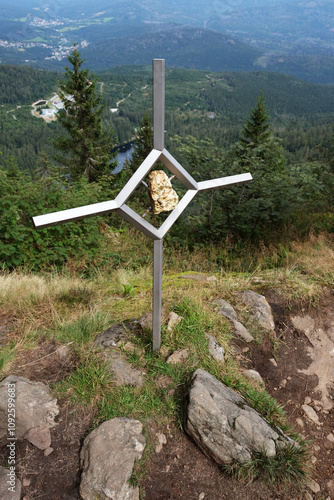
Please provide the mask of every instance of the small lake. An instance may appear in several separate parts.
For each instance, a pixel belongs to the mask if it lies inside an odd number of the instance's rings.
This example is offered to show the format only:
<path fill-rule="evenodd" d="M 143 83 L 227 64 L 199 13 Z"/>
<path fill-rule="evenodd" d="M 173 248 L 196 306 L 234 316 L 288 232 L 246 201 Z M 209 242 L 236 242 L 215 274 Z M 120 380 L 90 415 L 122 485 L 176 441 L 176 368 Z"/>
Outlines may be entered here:
<path fill-rule="evenodd" d="M 133 146 L 134 142 L 131 142 L 126 144 L 122 145 L 117 148 L 119 150 L 117 155 L 117 159 L 118 165 L 113 172 L 113 173 L 117 173 L 118 172 L 123 168 L 125 161 L 131 157 L 134 150 Z"/>

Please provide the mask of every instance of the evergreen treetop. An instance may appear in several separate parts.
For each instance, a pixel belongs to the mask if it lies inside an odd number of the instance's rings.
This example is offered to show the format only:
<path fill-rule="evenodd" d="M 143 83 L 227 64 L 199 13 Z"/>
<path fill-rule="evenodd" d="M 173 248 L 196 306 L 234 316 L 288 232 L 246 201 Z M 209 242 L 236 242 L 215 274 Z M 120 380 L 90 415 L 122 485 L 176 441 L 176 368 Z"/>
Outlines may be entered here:
<path fill-rule="evenodd" d="M 271 135 L 269 120 L 269 116 L 266 108 L 265 99 L 262 91 L 261 94 L 257 101 L 255 108 L 251 111 L 250 116 L 243 127 L 240 142 L 242 146 L 256 148 L 262 143 L 269 139 Z"/>
<path fill-rule="evenodd" d="M 55 158 L 60 164 L 66 168 L 72 180 L 76 181 L 84 174 L 90 182 L 98 180 L 101 176 L 109 174 L 116 165 L 115 160 L 116 153 L 111 153 L 114 142 L 114 135 L 110 128 L 103 130 L 102 123 L 102 116 L 104 108 L 102 97 L 97 91 L 97 79 L 90 73 L 89 69 L 82 69 L 83 60 L 75 46 L 68 59 L 72 66 L 71 68 L 65 67 L 65 76 L 59 83 L 59 96 L 64 106 L 58 113 L 58 120 L 65 130 L 65 135 L 58 135 L 54 142 L 58 152 Z"/>

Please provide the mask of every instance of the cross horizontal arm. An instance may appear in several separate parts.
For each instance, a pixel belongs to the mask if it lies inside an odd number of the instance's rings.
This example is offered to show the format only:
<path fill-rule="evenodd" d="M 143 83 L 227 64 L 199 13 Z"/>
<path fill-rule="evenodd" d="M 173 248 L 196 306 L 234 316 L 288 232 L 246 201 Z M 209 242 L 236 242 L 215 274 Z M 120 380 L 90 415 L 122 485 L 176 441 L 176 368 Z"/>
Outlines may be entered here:
<path fill-rule="evenodd" d="M 80 220 L 89 217 L 97 215 L 101 215 L 112 211 L 118 208 L 117 204 L 113 199 L 112 201 L 108 201 L 66 210 L 60 211 L 38 216 L 33 217 L 33 221 L 35 228 L 41 229 L 43 228 L 65 223 Z"/>
<path fill-rule="evenodd" d="M 220 178 L 212 179 L 213 180 L 203 181 L 198 183 L 198 191 L 203 191 L 217 189 L 241 183 L 249 182 L 253 179 L 251 173 L 242 174 Z"/>

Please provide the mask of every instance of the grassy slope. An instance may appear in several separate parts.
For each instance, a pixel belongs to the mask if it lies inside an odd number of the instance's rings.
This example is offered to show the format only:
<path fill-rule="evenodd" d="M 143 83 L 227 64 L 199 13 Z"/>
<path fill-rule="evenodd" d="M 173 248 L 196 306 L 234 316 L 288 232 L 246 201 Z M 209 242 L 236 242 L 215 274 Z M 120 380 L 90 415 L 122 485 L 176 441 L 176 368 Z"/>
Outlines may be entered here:
<path fill-rule="evenodd" d="M 171 352 L 180 348 L 188 348 L 190 352 L 188 360 L 180 365 L 167 365 L 164 355 L 151 352 L 151 332 L 131 340 L 136 345 L 137 353 L 127 354 L 129 361 L 146 371 L 146 380 L 142 388 L 115 387 L 93 344 L 96 336 L 110 325 L 130 318 L 139 317 L 151 309 L 152 292 L 151 245 L 145 238 L 130 230 L 119 234 L 110 234 L 110 257 L 103 269 L 90 269 L 86 277 L 75 269 L 75 262 L 61 273 L 34 275 L 22 272 L 2 273 L 0 277 L 1 315 L 11 322 L 12 332 L 4 342 L 0 359 L 1 379 L 12 372 L 16 358 L 26 351 L 36 348 L 40 342 L 53 342 L 57 346 L 66 344 L 78 360 L 73 370 L 51 389 L 61 398 L 70 393 L 74 406 L 86 405 L 94 408 L 96 426 L 102 421 L 117 416 L 129 416 L 141 419 L 145 425 L 152 418 L 159 424 L 169 422 L 182 426 L 183 399 L 187 384 L 194 370 L 201 367 L 243 394 L 247 394 L 251 404 L 274 424 L 281 426 L 289 433 L 282 410 L 266 392 L 254 382 L 244 379 L 237 363 L 230 354 L 229 344 L 232 337 L 230 322 L 218 315 L 212 302 L 216 298 L 222 297 L 232 303 L 257 342 L 261 340 L 263 332 L 247 313 L 246 308 L 239 302 L 238 292 L 251 288 L 263 293 L 267 289 L 284 296 L 288 303 L 296 300 L 316 304 L 321 295 L 322 285 L 333 286 L 334 258 L 331 239 L 324 236 L 267 250 L 246 249 L 239 257 L 230 258 L 226 247 L 195 251 L 191 254 L 175 251 L 166 244 L 163 283 L 163 301 L 165 314 L 173 310 L 185 318 L 170 334 L 164 326 L 162 333 L 163 349 Z M 221 364 L 210 358 L 205 333 L 212 333 L 226 349 L 226 363 Z M 216 281 L 204 282 L 182 278 L 182 274 L 191 272 L 208 273 L 216 277 Z M 170 376 L 170 385 L 165 389 L 158 389 L 154 381 L 159 375 Z M 303 465 L 296 475 L 301 478 L 305 472 Z M 301 461 L 305 461 L 305 449 L 301 447 Z M 167 397 L 171 388 L 176 391 L 173 397 Z M 252 467 L 252 474 L 256 475 L 256 467 Z M 279 341 L 273 336 L 272 343 Z"/>

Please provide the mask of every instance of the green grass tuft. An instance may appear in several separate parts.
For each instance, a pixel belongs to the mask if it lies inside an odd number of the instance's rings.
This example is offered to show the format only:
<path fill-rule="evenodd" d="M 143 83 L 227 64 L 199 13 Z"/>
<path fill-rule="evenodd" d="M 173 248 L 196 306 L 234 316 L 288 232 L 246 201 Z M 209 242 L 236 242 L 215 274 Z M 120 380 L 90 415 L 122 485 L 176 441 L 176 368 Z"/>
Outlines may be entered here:
<path fill-rule="evenodd" d="M 234 462 L 224 467 L 223 469 L 238 479 L 249 483 L 257 479 L 271 484 L 278 483 L 294 483 L 298 486 L 304 485 L 309 479 L 311 470 L 309 465 L 310 461 L 310 455 L 308 447 L 306 443 L 296 444 L 290 444 L 278 449 L 274 457 L 268 457 L 265 452 L 261 453 L 254 453 L 251 460 L 243 464 Z"/>

